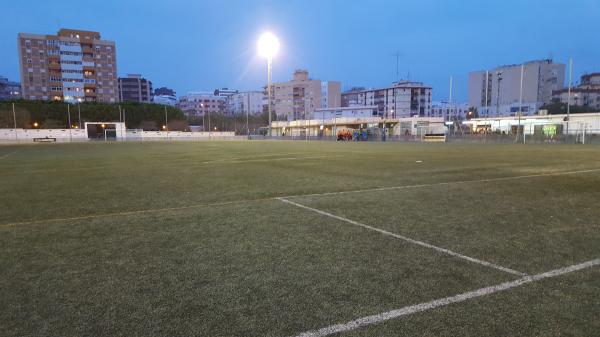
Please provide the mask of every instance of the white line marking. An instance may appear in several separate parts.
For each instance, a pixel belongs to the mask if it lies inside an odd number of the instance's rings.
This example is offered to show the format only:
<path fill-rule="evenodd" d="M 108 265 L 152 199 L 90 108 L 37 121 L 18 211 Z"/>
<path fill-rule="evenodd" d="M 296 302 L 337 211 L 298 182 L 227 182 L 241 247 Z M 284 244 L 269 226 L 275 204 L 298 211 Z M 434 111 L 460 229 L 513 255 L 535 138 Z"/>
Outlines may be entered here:
<path fill-rule="evenodd" d="M 17 150 L 15 150 L 10 152 L 9 152 L 1 156 L 0 155 L 0 160 L 4 159 L 13 154 L 17 152 Z"/>
<path fill-rule="evenodd" d="M 466 183 L 481 182 L 486 182 L 527 178 L 542 176 L 553 176 L 573 174 L 595 172 L 600 171 L 600 169 L 589 169 L 589 170 L 558 172 L 540 175 L 517 176 L 465 181 L 458 181 L 416 185 L 409 185 L 368 189 L 344 191 L 322 193 L 275 197 L 237 200 L 228 203 L 239 203 L 279 199 L 332 195 L 351 193 L 375 191 L 383 190 L 425 187 Z M 56 218 L 32 220 L 28 220 L 17 222 L 4 224 L 0 224 L 0 227 L 12 226 L 25 224 L 29 224 L 43 222 L 51 222 L 73 220 L 79 219 L 81 217 L 75 217 L 71 218 Z M 166 209 L 142 209 L 120 212 L 116 212 L 108 214 L 94 214 L 85 216 L 85 218 L 94 218 L 108 216 L 115 216 L 134 213 L 153 212 L 159 212 Z M 203 207 L 207 204 L 197 204 L 185 206 L 182 208 L 188 208 Z M 26 173 L 37 172 L 47 172 L 38 170 L 39 171 L 29 171 Z M 85 168 L 88 170 L 94 168 Z"/>
<path fill-rule="evenodd" d="M 290 152 L 286 153 L 278 153 L 261 155 L 259 154 L 257 155 L 238 157 L 225 158 L 207 161 L 201 162 L 199 163 L 203 164 L 207 164 L 223 162 L 239 160 L 250 159 L 262 158 L 269 157 L 283 156 L 290 155 L 302 155 L 302 153 L 299 153 Z"/>
<path fill-rule="evenodd" d="M 393 310 L 375 315 L 363 317 L 346 323 L 338 324 L 315 330 L 302 333 L 295 337 L 322 337 L 337 333 L 350 331 L 362 327 L 383 322 L 405 316 L 452 304 L 466 301 L 471 299 L 488 295 L 518 287 L 529 283 L 578 271 L 600 265 L 600 259 L 596 259 L 579 264 L 570 266 L 531 276 L 526 276 L 516 280 L 478 289 L 453 296 L 434 300 Z"/>
<path fill-rule="evenodd" d="M 488 262 L 467 256 L 444 248 L 438 247 L 428 243 L 410 238 L 378 228 L 371 226 L 336 215 L 314 208 L 307 206 L 282 198 L 277 198 L 278 200 L 295 206 L 301 208 L 315 212 L 322 215 L 326 216 L 345 222 L 386 235 L 403 240 L 407 242 L 425 247 L 449 255 L 459 258 L 488 267 L 493 268 L 508 273 L 520 276 L 523 276 L 527 274 L 508 268 L 504 267 Z"/>
<path fill-rule="evenodd" d="M 323 196 L 367 192 L 392 190 L 418 188 L 425 187 L 431 187 L 449 185 L 471 183 L 491 182 L 513 180 L 542 177 L 566 175 L 579 174 L 584 173 L 599 172 L 600 168 L 594 169 L 573 171 L 548 173 L 531 175 L 514 176 L 471 180 L 467 180 L 447 182 L 432 183 L 428 184 L 407 185 L 387 187 L 383 187 L 364 189 L 344 191 L 331 192 L 307 194 L 295 195 L 280 197 L 281 198 L 288 198 Z"/>
<path fill-rule="evenodd" d="M 291 160 L 313 159 L 320 158 L 326 158 L 339 157 L 339 155 L 316 155 L 312 156 L 294 157 L 272 158 L 246 159 L 247 160 L 241 159 L 232 159 L 204 162 L 201 164 L 213 164 L 228 163 L 232 163 L 237 164 L 237 163 L 260 162 L 282 161 Z"/>

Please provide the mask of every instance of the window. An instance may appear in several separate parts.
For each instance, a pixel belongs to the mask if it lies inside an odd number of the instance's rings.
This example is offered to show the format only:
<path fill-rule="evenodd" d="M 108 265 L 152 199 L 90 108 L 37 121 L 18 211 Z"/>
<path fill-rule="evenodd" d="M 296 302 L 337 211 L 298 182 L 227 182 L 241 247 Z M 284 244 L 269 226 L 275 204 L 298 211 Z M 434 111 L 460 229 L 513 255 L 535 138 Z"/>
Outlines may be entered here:
<path fill-rule="evenodd" d="M 30 64 L 32 63 L 32 59 L 27 59 L 27 63 Z"/>

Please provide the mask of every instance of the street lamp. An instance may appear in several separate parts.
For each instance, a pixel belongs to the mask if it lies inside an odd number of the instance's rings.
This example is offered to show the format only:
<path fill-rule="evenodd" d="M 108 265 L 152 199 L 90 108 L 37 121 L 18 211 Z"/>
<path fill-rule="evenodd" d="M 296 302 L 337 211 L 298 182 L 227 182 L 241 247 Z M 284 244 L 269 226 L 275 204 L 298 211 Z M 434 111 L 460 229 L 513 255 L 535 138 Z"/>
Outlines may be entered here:
<path fill-rule="evenodd" d="M 276 55 L 278 51 L 280 46 L 279 41 L 275 35 L 269 32 L 267 32 L 262 34 L 258 41 L 258 51 L 261 56 L 267 58 L 267 63 L 268 67 L 267 72 L 268 81 L 267 85 L 268 101 L 269 131 L 269 136 L 272 136 L 272 129 L 271 102 L 272 62 L 272 58 Z"/>
<path fill-rule="evenodd" d="M 502 77 L 503 72 L 502 71 L 498 71 L 497 74 L 497 93 L 496 112 L 497 116 L 500 116 L 500 110 L 499 112 L 500 106 L 500 92 L 501 94 L 500 88 L 501 82 L 503 78 Z"/>

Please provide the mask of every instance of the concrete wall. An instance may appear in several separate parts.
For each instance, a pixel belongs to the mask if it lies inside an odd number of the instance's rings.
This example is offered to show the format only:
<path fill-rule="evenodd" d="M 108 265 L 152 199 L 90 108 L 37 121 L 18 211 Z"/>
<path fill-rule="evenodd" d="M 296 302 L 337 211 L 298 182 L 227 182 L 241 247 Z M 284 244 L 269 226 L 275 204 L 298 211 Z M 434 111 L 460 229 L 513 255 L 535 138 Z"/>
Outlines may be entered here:
<path fill-rule="evenodd" d="M 83 129 L 0 129 L 0 141 L 5 142 L 9 142 L 17 140 L 19 141 L 32 142 L 34 138 L 56 138 L 56 142 L 82 141 L 87 140 L 87 132 Z"/>
<path fill-rule="evenodd" d="M 83 129 L 0 129 L 0 142 L 33 142 L 33 138 L 55 138 L 57 142 L 66 142 L 73 141 L 75 142 L 88 141 L 87 131 Z M 236 139 L 234 132 L 206 132 L 158 131 L 127 130 L 122 137 L 119 136 L 117 140 L 127 141 L 162 140 L 201 140 Z"/>

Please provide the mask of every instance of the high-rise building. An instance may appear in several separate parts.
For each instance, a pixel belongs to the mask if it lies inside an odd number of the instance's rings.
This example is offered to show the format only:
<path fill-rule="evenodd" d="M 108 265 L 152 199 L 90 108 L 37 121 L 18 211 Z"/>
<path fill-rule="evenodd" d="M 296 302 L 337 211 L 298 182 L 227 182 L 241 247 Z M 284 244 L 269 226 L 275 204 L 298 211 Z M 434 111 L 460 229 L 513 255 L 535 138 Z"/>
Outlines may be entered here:
<path fill-rule="evenodd" d="M 235 115 L 242 114 L 246 114 L 255 115 L 263 113 L 264 109 L 267 104 L 267 94 L 263 91 L 247 91 L 245 92 L 239 92 L 229 96 L 227 99 L 227 107 L 228 113 Z"/>
<path fill-rule="evenodd" d="M 382 117 L 396 118 L 417 116 L 426 117 L 432 116 L 431 111 L 431 102 L 432 88 L 420 82 L 404 81 L 394 83 L 391 87 L 371 89 L 356 88 L 342 94 L 342 104 L 349 107 L 356 106 L 376 106 L 378 115 Z"/>
<path fill-rule="evenodd" d="M 8 78 L 0 76 L 0 100 L 8 100 L 17 99 L 21 98 L 21 85 L 17 82 L 9 81 Z"/>
<path fill-rule="evenodd" d="M 519 110 L 525 115 L 535 114 L 541 106 L 551 102 L 553 91 L 563 88 L 565 76 L 565 65 L 556 63 L 549 59 L 526 62 L 522 64 L 501 66 L 487 71 L 478 71 L 469 73 L 468 87 L 469 105 L 477 108 L 479 117 L 509 116 L 518 114 Z M 521 99 L 521 69 L 523 65 L 523 83 L 522 106 L 518 106 Z"/>
<path fill-rule="evenodd" d="M 337 107 L 341 104 L 341 83 L 336 81 L 322 82 L 319 80 L 313 80 L 309 78 L 307 70 L 296 70 L 291 81 L 272 84 L 272 105 L 273 111 L 280 118 L 284 118 L 288 120 L 293 120 L 304 119 L 315 111 L 315 109 Z M 323 99 L 323 95 L 327 96 Z"/>
<path fill-rule="evenodd" d="M 22 93 L 23 98 L 35 100 L 54 100 L 70 102 L 118 102 L 116 49 L 114 41 L 101 40 L 100 33 L 96 32 L 67 29 L 62 29 L 55 35 L 44 35 L 24 33 L 18 33 L 18 40 Z"/>
<path fill-rule="evenodd" d="M 119 100 L 122 102 L 151 102 L 153 93 L 152 82 L 144 78 L 139 74 L 128 74 L 127 77 L 119 77 L 118 80 Z"/>

